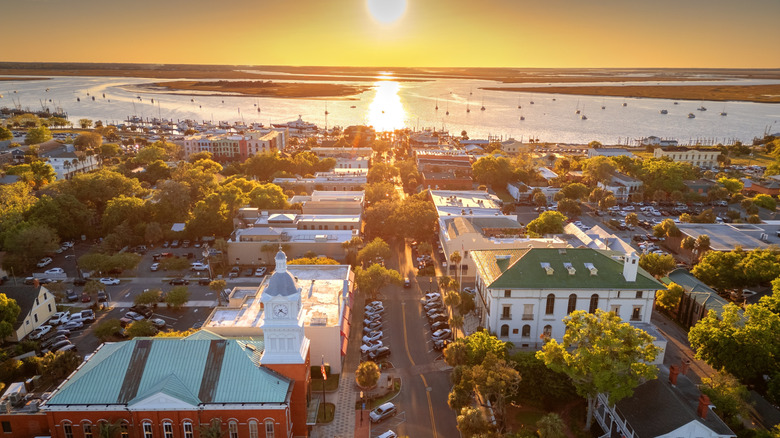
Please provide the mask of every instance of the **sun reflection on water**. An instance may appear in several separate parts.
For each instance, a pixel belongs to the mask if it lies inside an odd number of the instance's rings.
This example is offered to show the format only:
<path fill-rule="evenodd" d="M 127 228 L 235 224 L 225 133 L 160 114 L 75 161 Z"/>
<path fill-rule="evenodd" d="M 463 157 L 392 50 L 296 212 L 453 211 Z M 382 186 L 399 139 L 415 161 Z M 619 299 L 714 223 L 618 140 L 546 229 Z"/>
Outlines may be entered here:
<path fill-rule="evenodd" d="M 406 117 L 406 113 L 398 93 L 400 89 L 400 83 L 393 81 L 382 80 L 374 83 L 376 94 L 368 109 L 368 123 L 373 126 L 376 131 L 390 131 L 403 128 Z"/>

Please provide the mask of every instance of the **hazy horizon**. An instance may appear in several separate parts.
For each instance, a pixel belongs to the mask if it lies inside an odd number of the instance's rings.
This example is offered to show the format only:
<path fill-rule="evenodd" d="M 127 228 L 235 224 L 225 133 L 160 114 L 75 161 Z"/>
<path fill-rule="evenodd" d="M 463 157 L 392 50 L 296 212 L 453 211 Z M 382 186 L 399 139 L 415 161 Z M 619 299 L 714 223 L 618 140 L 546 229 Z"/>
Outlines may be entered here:
<path fill-rule="evenodd" d="M 4 7 L 6 35 L 20 35 L 2 50 L 5 62 L 55 62 L 164 64 L 309 66 L 387 68 L 604 68 L 677 68 L 764 69 L 780 67 L 780 39 L 774 31 L 776 17 L 780 16 L 780 2 L 773 0 L 750 0 L 742 3 L 725 0 L 660 0 L 652 2 L 627 2 L 623 0 L 534 2 L 518 0 L 489 0 L 481 3 L 468 0 L 349 0 L 280 2 L 265 0 L 225 0 L 216 6 L 207 0 L 196 0 L 186 3 L 139 0 L 130 4 L 93 0 L 12 0 Z"/>

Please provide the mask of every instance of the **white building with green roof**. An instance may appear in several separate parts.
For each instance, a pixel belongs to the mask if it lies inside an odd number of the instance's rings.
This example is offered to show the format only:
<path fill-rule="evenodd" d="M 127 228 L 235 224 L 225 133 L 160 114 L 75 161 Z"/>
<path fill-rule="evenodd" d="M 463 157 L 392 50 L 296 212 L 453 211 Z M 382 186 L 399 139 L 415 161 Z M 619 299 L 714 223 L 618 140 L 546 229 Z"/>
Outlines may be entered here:
<path fill-rule="evenodd" d="M 541 347 L 544 338 L 552 337 L 561 342 L 564 332 L 563 318 L 575 310 L 594 312 L 598 309 L 614 312 L 624 320 L 654 336 L 658 345 L 663 348 L 666 342 L 650 322 L 655 292 L 666 287 L 639 266 L 637 253 L 625 254 L 611 251 L 586 248 L 530 248 L 526 249 L 504 249 L 475 251 L 471 253 L 476 266 L 476 306 L 481 326 L 494 333 L 502 340 L 512 342 L 516 347 L 533 349 Z M 662 362 L 663 358 L 660 354 L 657 362 Z"/>

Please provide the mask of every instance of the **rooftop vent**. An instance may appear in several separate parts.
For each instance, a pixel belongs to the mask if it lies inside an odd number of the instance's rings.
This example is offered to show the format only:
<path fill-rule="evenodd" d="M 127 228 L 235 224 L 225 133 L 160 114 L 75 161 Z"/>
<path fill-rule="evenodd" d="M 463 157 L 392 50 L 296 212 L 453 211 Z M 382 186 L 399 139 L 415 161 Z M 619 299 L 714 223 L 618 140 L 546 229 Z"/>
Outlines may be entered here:
<path fill-rule="evenodd" d="M 549 263 L 545 262 L 541 262 L 541 267 L 546 271 L 547 275 L 551 275 L 550 276 L 554 274 L 554 270 Z"/>
<path fill-rule="evenodd" d="M 584 263 L 585 268 L 589 270 L 591 276 L 596 276 L 598 271 L 596 267 L 591 263 Z"/>
<path fill-rule="evenodd" d="M 567 270 L 570 276 L 571 275 L 575 275 L 576 271 L 572 264 L 567 262 L 563 264 L 565 265 L 564 266 Z"/>
<path fill-rule="evenodd" d="M 558 251 L 560 255 L 565 255 L 567 253 L 565 248 L 560 248 Z"/>
<path fill-rule="evenodd" d="M 497 260 L 507 260 L 511 258 L 511 256 L 509 255 L 496 255 L 495 258 Z"/>

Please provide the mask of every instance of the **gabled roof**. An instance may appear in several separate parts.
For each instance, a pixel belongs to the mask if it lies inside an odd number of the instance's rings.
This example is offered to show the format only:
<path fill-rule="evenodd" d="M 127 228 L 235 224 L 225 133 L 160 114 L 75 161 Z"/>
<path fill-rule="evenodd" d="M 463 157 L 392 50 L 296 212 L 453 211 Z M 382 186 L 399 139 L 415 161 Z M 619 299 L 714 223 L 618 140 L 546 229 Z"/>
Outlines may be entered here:
<path fill-rule="evenodd" d="M 694 276 L 686 269 L 679 268 L 673 271 L 664 279 L 664 283 L 668 284 L 673 282 L 681 286 L 690 297 L 694 301 L 703 306 L 706 310 L 715 312 L 721 316 L 724 307 L 728 304 L 727 300 L 719 296 L 717 292 L 709 287 Z"/>
<path fill-rule="evenodd" d="M 22 285 L 24 286 L 4 286 L 0 287 L 0 293 L 4 293 L 7 297 L 15 300 L 21 309 L 13 328 L 18 329 L 23 323 L 25 318 L 29 316 L 36 298 L 39 297 L 41 286 L 36 287 L 34 286 Z"/>
<path fill-rule="evenodd" d="M 700 393 L 694 384 L 683 374 L 678 375 L 676 386 L 672 386 L 668 380 L 669 370 L 664 366 L 660 366 L 659 378 L 642 383 L 636 388 L 632 397 L 621 400 L 616 405 L 616 410 L 620 412 L 635 431 L 637 437 L 654 437 L 666 435 L 692 422 L 698 422 L 700 427 L 705 427 L 719 435 L 735 436 L 734 432 L 713 412 L 708 410 L 705 420 L 696 414 Z"/>
<path fill-rule="evenodd" d="M 471 252 L 479 274 L 483 279 L 488 288 L 507 289 L 646 289 L 656 290 L 665 287 L 640 267 L 635 282 L 628 282 L 623 275 L 623 261 L 614 259 L 622 254 L 609 251 L 586 248 L 532 248 L 527 249 L 485 250 Z M 585 263 L 592 264 L 597 271 L 594 276 Z M 549 276 L 542 264 L 548 264 L 553 273 Z M 565 263 L 570 264 L 574 268 L 575 274 L 571 275 Z"/>
<path fill-rule="evenodd" d="M 162 393 L 194 406 L 211 403 L 285 403 L 293 381 L 260 365 L 259 358 L 263 350 L 262 342 L 225 339 L 211 333 L 187 338 L 138 338 L 128 341 L 104 345 L 70 378 L 58 390 L 47 403 L 51 406 L 56 405 L 90 404 L 131 405 L 158 393 Z"/>

